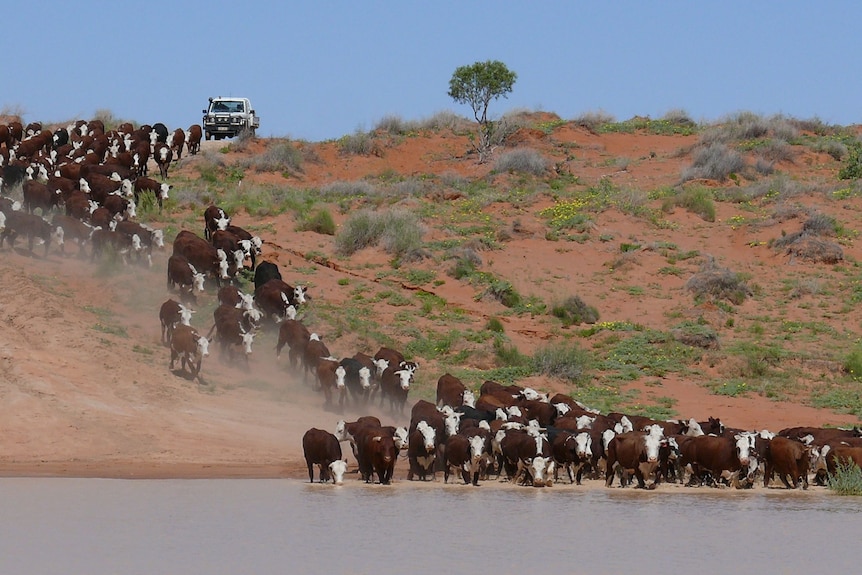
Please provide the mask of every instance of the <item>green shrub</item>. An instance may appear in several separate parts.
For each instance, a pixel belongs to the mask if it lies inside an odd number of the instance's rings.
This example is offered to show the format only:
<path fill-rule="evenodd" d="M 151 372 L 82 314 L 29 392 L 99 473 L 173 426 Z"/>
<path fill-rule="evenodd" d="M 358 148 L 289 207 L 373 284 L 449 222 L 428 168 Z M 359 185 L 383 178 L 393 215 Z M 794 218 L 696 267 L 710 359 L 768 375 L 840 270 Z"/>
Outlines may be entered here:
<path fill-rule="evenodd" d="M 857 179 L 862 178 L 862 142 L 856 140 L 848 145 L 847 159 L 845 161 L 838 174 L 839 179 L 845 180 L 850 179 Z"/>
<path fill-rule="evenodd" d="M 592 363 L 590 355 L 584 350 L 576 345 L 565 343 L 554 344 L 538 349 L 533 356 L 532 360 L 533 368 L 537 373 L 545 375 L 564 379 L 580 385 L 589 382 L 589 371 Z"/>
<path fill-rule="evenodd" d="M 350 216 L 343 226 L 341 232 L 337 234 L 335 243 L 336 251 L 339 255 L 350 255 L 363 248 L 375 245 L 381 244 L 385 251 L 397 257 L 403 256 L 412 250 L 421 248 L 423 231 L 420 221 L 412 213 L 402 210 L 394 210 L 380 213 L 367 210 L 362 210 Z"/>
<path fill-rule="evenodd" d="M 723 182 L 730 176 L 741 172 L 745 169 L 746 164 L 742 156 L 722 143 L 713 143 L 697 151 L 694 156 L 692 165 L 682 171 L 682 181 L 688 181 L 694 179 L 708 179 Z"/>
<path fill-rule="evenodd" d="M 516 367 L 525 366 L 530 363 L 530 358 L 520 352 L 516 346 L 512 344 L 506 343 L 502 337 L 496 337 L 494 340 L 493 348 L 500 367 Z"/>
<path fill-rule="evenodd" d="M 843 370 L 847 373 L 856 381 L 862 381 L 862 348 L 857 347 L 851 351 L 845 359 L 843 363 Z"/>
<path fill-rule="evenodd" d="M 357 129 L 353 134 L 344 136 L 338 140 L 339 151 L 343 154 L 352 155 L 371 155 L 377 152 L 377 148 L 372 135 Z"/>
<path fill-rule="evenodd" d="M 695 293 L 696 299 L 710 298 L 716 301 L 727 300 L 736 305 L 740 305 L 752 292 L 740 275 L 725 268 L 719 268 L 711 258 L 702 266 L 700 271 L 690 278 L 686 283 L 686 289 Z"/>
<path fill-rule="evenodd" d="M 247 160 L 246 166 L 258 172 L 302 172 L 302 166 L 303 156 L 301 151 L 297 149 L 289 142 L 280 142 L 269 146 L 265 151 Z"/>
<path fill-rule="evenodd" d="M 508 308 L 513 308 L 518 306 L 522 303 L 522 298 L 509 281 L 498 279 L 493 279 L 488 287 L 486 288 L 485 293 L 495 298 L 504 306 Z"/>
<path fill-rule="evenodd" d="M 581 323 L 594 324 L 599 320 L 599 314 L 595 307 L 589 306 L 578 296 L 570 296 L 562 302 L 552 305 L 551 314 L 555 317 L 560 318 L 565 328 L 574 325 L 580 325 Z"/>
<path fill-rule="evenodd" d="M 329 235 L 335 235 L 336 226 L 332 216 L 328 210 L 320 208 L 302 218 L 297 225 L 297 231 L 313 231 L 320 234 Z"/>
<path fill-rule="evenodd" d="M 518 148 L 501 154 L 498 158 L 494 167 L 495 171 L 500 172 L 511 172 L 532 174 L 538 176 L 542 176 L 547 170 L 548 163 L 542 154 L 535 150 L 527 148 Z"/>
<path fill-rule="evenodd" d="M 490 317 L 486 325 L 485 329 L 492 332 L 501 334 L 504 333 L 504 326 L 500 319 L 495 317 Z"/>
<path fill-rule="evenodd" d="M 858 496 L 862 495 L 862 471 L 856 463 L 848 459 L 844 461 L 838 460 L 836 463 L 836 469 L 834 474 L 830 474 L 827 480 L 827 487 L 838 495 L 843 495 Z"/>
<path fill-rule="evenodd" d="M 602 125 L 612 123 L 616 121 L 615 117 L 602 111 L 594 111 L 585 113 L 573 119 L 573 123 L 594 133 L 598 131 Z"/>

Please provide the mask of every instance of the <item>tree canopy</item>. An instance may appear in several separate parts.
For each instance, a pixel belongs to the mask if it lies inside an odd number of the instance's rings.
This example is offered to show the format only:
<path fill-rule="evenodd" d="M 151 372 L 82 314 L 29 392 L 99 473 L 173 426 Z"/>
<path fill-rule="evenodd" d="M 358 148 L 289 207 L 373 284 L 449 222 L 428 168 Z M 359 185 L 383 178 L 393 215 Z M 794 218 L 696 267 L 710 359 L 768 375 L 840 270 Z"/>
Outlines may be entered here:
<path fill-rule="evenodd" d="M 453 98 L 456 102 L 469 104 L 472 108 L 477 122 L 483 125 L 487 124 L 487 108 L 491 101 L 500 97 L 505 97 L 510 93 L 517 78 L 517 74 L 507 68 L 505 64 L 499 61 L 488 60 L 457 68 L 450 79 L 448 95 Z"/>

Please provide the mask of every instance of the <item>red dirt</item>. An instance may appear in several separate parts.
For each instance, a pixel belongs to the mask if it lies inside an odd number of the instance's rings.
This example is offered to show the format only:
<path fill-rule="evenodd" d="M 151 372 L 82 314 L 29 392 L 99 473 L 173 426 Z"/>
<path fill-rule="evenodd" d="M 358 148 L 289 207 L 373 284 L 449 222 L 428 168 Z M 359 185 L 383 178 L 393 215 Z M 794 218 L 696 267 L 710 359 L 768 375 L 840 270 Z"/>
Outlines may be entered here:
<path fill-rule="evenodd" d="M 221 362 L 216 348 L 202 368 L 203 384 L 168 371 L 169 352 L 160 342 L 158 307 L 169 296 L 164 281 L 165 254 L 157 254 L 153 268 L 110 266 L 51 253 L 30 255 L 20 241 L 15 250 L 0 249 L 0 438 L 0 475 L 151 477 L 303 477 L 300 437 L 309 426 L 332 430 L 342 415 L 323 409 L 321 396 L 275 361 L 273 333 L 260 337 L 249 370 Z M 485 212 L 509 226 L 517 225 L 498 251 L 482 252 L 483 270 L 510 281 L 519 293 L 549 301 L 574 293 L 599 309 L 602 321 L 626 321 L 660 329 L 684 319 L 705 318 L 724 337 L 732 340 L 734 329 L 724 327 L 730 315 L 715 305 L 697 306 L 683 286 L 703 258 L 677 263 L 685 272 L 679 275 L 656 273 L 668 263 L 655 247 L 663 242 L 714 256 L 719 265 L 747 274 L 769 297 L 748 298 L 734 313 L 735 329 L 750 329 L 762 315 L 776 314 L 786 321 L 819 321 L 847 334 L 848 345 L 858 336 L 859 310 L 839 311 L 844 302 L 803 296 L 778 309 L 784 280 L 816 278 L 825 286 L 847 279 L 831 266 L 792 260 L 764 243 L 801 227 L 800 219 L 758 227 L 728 225 L 733 216 L 751 217 L 739 204 L 717 203 L 716 222 L 707 222 L 679 207 L 665 218 L 671 225 L 659 228 L 642 219 L 611 209 L 595 216 L 590 238 L 584 243 L 545 240 L 547 224 L 538 211 L 553 204 L 547 195 L 521 205 L 491 204 Z M 632 134 L 595 135 L 568 124 L 548 135 L 536 129 L 518 135 L 519 145 L 536 148 L 587 185 L 609 176 L 617 186 L 647 191 L 677 183 L 697 137 Z M 339 155 L 336 143 L 309 144 L 320 161 L 304 163 L 304 172 L 288 180 L 277 174 L 251 174 L 249 181 L 311 188 L 332 181 L 353 181 L 390 172 L 405 176 L 457 174 L 469 178 L 485 177 L 494 164 L 477 165 L 465 136 L 443 133 L 404 138 L 367 157 Z M 699 368 L 705 375 L 690 379 L 675 375 L 639 378 L 623 388 L 638 391 L 642 405 L 670 396 L 679 416 L 703 418 L 714 414 L 733 427 L 778 429 L 792 425 L 855 424 L 857 418 L 804 405 L 804 394 L 780 403 L 752 392 L 740 397 L 714 395 L 700 382 L 727 374 L 727 363 L 712 366 L 709 352 Z M 333 237 L 297 231 L 291 214 L 254 219 L 243 213 L 233 217 L 239 225 L 267 226 L 265 258 L 278 262 L 290 280 L 309 282 L 314 297 L 333 305 L 349 301 L 357 284 L 379 287 L 377 272 L 390 270 L 390 257 L 377 248 L 364 249 L 350 258 L 335 257 Z M 500 317 L 511 340 L 525 354 L 571 333 L 548 315 L 509 315 L 497 301 L 476 297 L 479 289 L 443 274 L 449 263 L 426 260 L 410 266 L 440 271 L 441 286 L 421 285 L 467 313 L 467 323 L 457 328 L 481 330 L 488 317 Z M 839 165 L 827 155 L 806 151 L 779 169 L 805 181 L 834 180 Z M 833 215 L 851 229 L 858 219 L 859 200 L 834 201 L 819 193 L 793 198 L 793 202 Z M 351 355 L 365 343 L 359 335 L 345 334 L 327 341 L 335 355 Z M 419 358 L 425 398 L 442 372 L 435 363 Z M 571 391 L 566 382 L 532 377 L 526 384 L 550 391 Z M 226 153 L 227 163 L 261 151 L 269 142 L 260 140 L 241 153 Z M 338 270 L 306 261 L 301 255 L 314 251 L 327 255 Z M 201 156 L 183 159 L 174 172 L 191 177 Z M 845 261 L 861 260 L 856 241 L 843 242 Z M 476 352 L 468 361 L 473 366 L 493 366 L 493 356 Z M 401 308 L 381 304 L 379 323 L 384 326 Z M 621 241 L 646 246 L 621 259 Z M 429 224 L 426 239 L 449 237 L 442 227 Z M 212 320 L 201 312 L 192 323 L 208 330 Z M 414 323 L 420 330 L 434 323 L 418 314 Z M 496 185 L 507 186 L 513 176 L 496 175 Z M 403 423 L 407 420 L 379 412 L 384 421 Z M 560 141 L 570 143 L 568 158 L 561 152 Z M 827 362 L 810 370 L 835 371 Z M 616 168 L 618 158 L 628 158 L 625 169 Z M 333 209 L 338 225 L 347 217 Z M 399 288 L 409 297 L 412 285 Z"/>

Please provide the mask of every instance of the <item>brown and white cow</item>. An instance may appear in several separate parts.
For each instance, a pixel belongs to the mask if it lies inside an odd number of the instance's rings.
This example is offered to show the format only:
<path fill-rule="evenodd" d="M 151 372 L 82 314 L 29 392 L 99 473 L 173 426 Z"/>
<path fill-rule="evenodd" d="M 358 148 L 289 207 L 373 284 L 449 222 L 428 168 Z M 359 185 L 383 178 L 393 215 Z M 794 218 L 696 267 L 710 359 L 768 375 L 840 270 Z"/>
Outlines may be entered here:
<path fill-rule="evenodd" d="M 310 428 L 303 436 L 302 442 L 304 455 L 307 465 L 309 477 L 309 482 L 314 483 L 313 465 L 319 465 L 319 482 L 331 481 L 336 485 L 342 485 L 344 474 L 347 468 L 347 460 L 342 458 L 342 452 L 340 444 L 336 436 L 322 429 Z"/>
<path fill-rule="evenodd" d="M 409 434 L 407 454 L 409 465 L 408 480 L 413 480 L 415 475 L 420 481 L 425 481 L 429 473 L 434 479 L 434 465 L 437 454 L 438 443 L 436 430 L 424 420 L 419 422 L 414 430 Z"/>
<path fill-rule="evenodd" d="M 485 453 L 485 440 L 480 436 L 469 437 L 460 434 L 456 434 L 446 439 L 445 452 L 444 483 L 448 483 L 449 476 L 459 470 L 465 484 L 478 485 L 481 464 Z"/>
<path fill-rule="evenodd" d="M 161 339 L 163 344 L 170 344 L 175 327 L 181 324 L 190 326 L 191 317 L 194 312 L 193 310 L 172 299 L 169 299 L 161 305 L 159 314 L 161 326 Z"/>
<path fill-rule="evenodd" d="M 808 488 L 808 481 L 809 461 L 811 448 L 804 445 L 799 441 L 780 436 L 776 436 L 767 442 L 764 460 L 764 487 L 767 487 L 775 472 L 787 488 Z"/>
<path fill-rule="evenodd" d="M 659 482 L 660 450 L 665 439 L 661 428 L 653 428 L 650 432 L 634 431 L 615 435 L 608 445 L 606 455 L 607 460 L 606 469 L 606 486 L 610 487 L 617 472 L 619 469 L 621 486 L 625 486 L 625 479 L 628 470 L 632 470 L 638 482 L 638 487 L 643 489 L 648 487 L 645 482 L 646 477 L 654 476 L 653 482 L 649 485 L 649 489 L 654 489 Z"/>
<path fill-rule="evenodd" d="M 186 366 L 193 377 L 199 377 L 202 360 L 202 358 L 209 356 L 208 348 L 209 340 L 198 333 L 196 329 L 190 326 L 180 324 L 175 327 L 173 333 L 171 341 L 171 354 L 170 369 L 174 370 L 174 364 L 178 358 L 181 362 L 181 369 L 186 372 Z"/>

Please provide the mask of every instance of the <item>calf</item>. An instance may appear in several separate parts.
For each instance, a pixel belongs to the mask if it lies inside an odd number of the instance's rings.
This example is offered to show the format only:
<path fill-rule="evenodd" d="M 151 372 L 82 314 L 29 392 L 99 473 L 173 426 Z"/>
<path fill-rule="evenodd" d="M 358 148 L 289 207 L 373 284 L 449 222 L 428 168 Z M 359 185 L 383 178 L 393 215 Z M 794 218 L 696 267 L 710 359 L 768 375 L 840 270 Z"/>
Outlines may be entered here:
<path fill-rule="evenodd" d="M 311 427 L 303 436 L 302 442 L 304 455 L 307 465 L 310 483 L 313 483 L 313 465 L 319 465 L 319 479 L 321 483 L 332 480 L 335 485 L 342 485 L 344 474 L 347 468 L 347 460 L 342 458 L 342 453 L 340 443 L 334 435 L 324 430 Z"/>
<path fill-rule="evenodd" d="M 169 137 L 167 143 L 172 151 L 176 161 L 180 160 L 186 137 L 184 130 L 180 128 L 176 128 L 173 133 Z"/>
<path fill-rule="evenodd" d="M 161 178 L 164 180 L 168 178 L 168 170 L 173 159 L 173 152 L 168 144 L 164 143 L 161 143 L 156 145 L 153 151 L 153 157 L 160 171 Z"/>
<path fill-rule="evenodd" d="M 163 344 L 170 345 L 174 329 L 179 324 L 190 326 L 191 317 L 194 312 L 190 309 L 172 299 L 169 299 L 161 305 L 159 314 L 161 326 L 161 340 Z"/>
<path fill-rule="evenodd" d="M 129 236 L 136 235 L 140 238 L 142 249 L 140 253 L 146 255 L 148 265 L 152 267 L 152 251 L 154 247 L 164 249 L 164 239 L 163 230 L 158 229 L 154 229 L 146 225 L 126 220 L 117 221 L 115 231 L 125 234 Z"/>
<path fill-rule="evenodd" d="M 199 334 L 195 328 L 181 324 L 175 327 L 173 333 L 170 345 L 171 349 L 171 358 L 169 370 L 173 370 L 176 360 L 180 358 L 181 364 L 181 368 L 185 373 L 187 365 L 189 371 L 193 377 L 199 377 L 200 370 L 203 357 L 207 357 L 209 354 L 208 350 L 209 340 Z"/>

